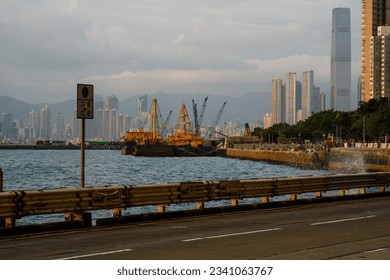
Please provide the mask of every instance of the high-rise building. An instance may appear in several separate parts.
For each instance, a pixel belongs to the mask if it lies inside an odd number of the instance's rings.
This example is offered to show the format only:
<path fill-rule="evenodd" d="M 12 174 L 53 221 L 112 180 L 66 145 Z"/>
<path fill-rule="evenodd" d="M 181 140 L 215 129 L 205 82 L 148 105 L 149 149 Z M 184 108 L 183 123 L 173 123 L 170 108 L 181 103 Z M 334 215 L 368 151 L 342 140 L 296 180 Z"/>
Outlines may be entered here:
<path fill-rule="evenodd" d="M 350 15 L 350 8 L 333 8 L 332 23 L 331 57 L 331 81 L 330 108 L 339 111 L 349 111 L 351 107 L 351 38 Z"/>
<path fill-rule="evenodd" d="M 51 119 L 50 109 L 48 105 L 45 105 L 40 112 L 40 120 L 41 138 L 43 140 L 49 140 L 51 135 L 51 124 L 50 117 Z"/>
<path fill-rule="evenodd" d="M 370 64 L 370 97 L 377 99 L 381 97 L 390 97 L 390 26 L 379 26 L 378 29 L 377 36 L 372 36 L 370 42 L 371 47 Z"/>
<path fill-rule="evenodd" d="M 147 112 L 148 111 L 147 104 L 147 95 L 144 95 L 137 98 L 136 116 L 138 117 L 141 117 L 143 112 Z"/>
<path fill-rule="evenodd" d="M 295 125 L 296 123 L 297 101 L 297 77 L 296 73 L 291 73 L 291 72 L 286 74 L 286 104 L 285 108 L 286 116 L 286 123 L 290 124 L 291 125 Z"/>
<path fill-rule="evenodd" d="M 108 130 L 108 139 L 111 140 L 115 140 L 119 139 L 119 135 L 117 135 L 117 110 L 113 109 L 114 110 L 108 110 L 108 124 L 107 128 Z"/>
<path fill-rule="evenodd" d="M 13 132 L 13 120 L 12 113 L 3 113 L 2 116 L 2 129 L 3 137 L 5 137 L 11 139 L 15 136 Z"/>
<path fill-rule="evenodd" d="M 302 120 L 305 120 L 313 114 L 321 111 L 321 107 L 320 88 L 314 85 L 314 71 L 310 70 L 302 73 Z"/>
<path fill-rule="evenodd" d="M 326 94 L 322 92 L 320 94 L 320 111 L 325 111 L 326 109 Z"/>
<path fill-rule="evenodd" d="M 380 54 L 376 53 L 382 50 L 377 44 L 378 42 L 374 37 L 378 36 L 378 27 L 383 26 L 390 26 L 390 0 L 362 0 L 362 89 L 362 101 L 368 102 L 367 101 L 373 98 L 378 98 L 378 80 L 377 72 L 372 68 L 374 64 L 373 58 L 379 59 Z"/>
<path fill-rule="evenodd" d="M 306 71 L 302 73 L 302 120 L 304 120 L 308 118 L 311 114 L 312 110 L 312 101 L 314 94 L 314 72 L 310 70 L 311 71 Z"/>
<path fill-rule="evenodd" d="M 272 124 L 277 124 L 286 122 L 285 121 L 285 107 L 286 109 L 285 100 L 285 87 L 282 82 L 282 78 L 273 78 L 272 83 Z"/>
<path fill-rule="evenodd" d="M 102 140 L 101 135 L 102 119 L 101 114 L 102 116 L 102 110 L 104 110 L 104 100 L 100 97 L 96 99 L 94 105 L 94 116 L 92 130 L 93 128 L 92 134 L 93 138 L 94 138 L 97 140 Z"/>
<path fill-rule="evenodd" d="M 272 122 L 273 118 L 272 114 L 268 113 L 266 113 L 263 118 L 264 125 L 264 129 L 266 129 L 272 126 L 273 120 Z"/>
<path fill-rule="evenodd" d="M 75 140 L 79 140 L 81 137 L 81 120 L 77 118 L 77 109 L 74 109 L 72 113 L 71 122 L 70 127 L 71 125 L 71 135 L 74 141 Z"/>
<path fill-rule="evenodd" d="M 38 139 L 40 136 L 40 113 L 34 110 L 32 110 L 29 114 L 29 122 L 28 120 L 29 133 L 28 137 L 31 139 Z"/>
<path fill-rule="evenodd" d="M 117 97 L 115 95 L 111 95 L 105 99 L 105 105 L 104 109 L 113 110 L 118 110 L 119 106 L 119 102 Z"/>
<path fill-rule="evenodd" d="M 55 135 L 57 140 L 65 140 L 65 119 L 63 111 L 60 109 L 57 114 L 56 121 L 56 135 Z"/>

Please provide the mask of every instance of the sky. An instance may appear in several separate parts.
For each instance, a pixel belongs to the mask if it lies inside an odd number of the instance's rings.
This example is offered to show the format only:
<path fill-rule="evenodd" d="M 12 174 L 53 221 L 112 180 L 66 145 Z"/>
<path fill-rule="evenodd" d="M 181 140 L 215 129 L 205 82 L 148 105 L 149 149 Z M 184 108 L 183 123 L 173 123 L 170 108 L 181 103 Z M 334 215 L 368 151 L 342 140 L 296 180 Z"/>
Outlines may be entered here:
<path fill-rule="evenodd" d="M 94 84 L 95 95 L 109 96 L 114 94 L 120 99 L 135 95 L 152 94 L 156 92 L 177 93 L 202 93 L 218 95 L 240 96 L 250 92 L 271 92 L 272 77 L 284 77 L 287 72 L 297 72 L 299 79 L 302 71 L 315 70 L 315 84 L 328 95 L 330 86 L 330 57 L 332 8 L 347 7 L 351 9 L 352 47 L 352 90 L 356 91 L 357 79 L 361 71 L 361 0 L 272 0 L 115 0 L 111 1 L 93 0 L 0 0 L 0 95 L 7 95 L 33 104 L 43 102 L 54 103 L 76 98 L 76 87 L 78 83 Z"/>

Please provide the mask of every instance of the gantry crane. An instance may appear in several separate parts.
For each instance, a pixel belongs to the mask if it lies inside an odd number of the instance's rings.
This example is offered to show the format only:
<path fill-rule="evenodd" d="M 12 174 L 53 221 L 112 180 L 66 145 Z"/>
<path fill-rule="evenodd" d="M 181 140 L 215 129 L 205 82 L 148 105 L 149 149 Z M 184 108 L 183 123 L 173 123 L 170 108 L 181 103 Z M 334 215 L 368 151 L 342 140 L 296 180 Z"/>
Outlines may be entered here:
<path fill-rule="evenodd" d="M 193 147 L 197 147 L 201 145 L 203 145 L 203 139 L 200 137 L 194 134 L 193 126 L 192 126 L 185 104 L 183 103 L 181 107 L 181 109 L 176 127 L 175 134 L 171 136 L 167 139 L 167 143 L 170 145 L 181 146 L 186 145 L 190 145 Z"/>

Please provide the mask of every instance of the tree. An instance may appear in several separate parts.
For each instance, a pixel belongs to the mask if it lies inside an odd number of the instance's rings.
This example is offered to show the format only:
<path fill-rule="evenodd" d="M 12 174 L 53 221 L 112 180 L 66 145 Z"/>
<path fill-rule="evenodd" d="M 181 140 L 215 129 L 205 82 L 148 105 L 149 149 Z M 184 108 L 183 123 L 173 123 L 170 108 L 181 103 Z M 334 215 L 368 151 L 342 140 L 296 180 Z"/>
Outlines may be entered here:
<path fill-rule="evenodd" d="M 355 111 L 345 112 L 330 110 L 325 111 L 314 114 L 304 121 L 299 122 L 295 125 L 291 125 L 283 123 L 274 125 L 267 129 L 260 129 L 255 131 L 261 134 L 265 141 L 277 142 L 282 143 L 294 139 L 294 141 L 300 141 L 308 139 L 312 142 L 320 142 L 326 138 L 329 133 L 349 141 L 361 142 L 363 138 L 363 130 L 365 130 L 366 141 L 374 141 L 378 140 L 382 137 L 390 135 L 390 104 L 388 98 L 382 98 L 377 100 L 373 99 L 365 103 L 360 103 L 359 108 Z"/>

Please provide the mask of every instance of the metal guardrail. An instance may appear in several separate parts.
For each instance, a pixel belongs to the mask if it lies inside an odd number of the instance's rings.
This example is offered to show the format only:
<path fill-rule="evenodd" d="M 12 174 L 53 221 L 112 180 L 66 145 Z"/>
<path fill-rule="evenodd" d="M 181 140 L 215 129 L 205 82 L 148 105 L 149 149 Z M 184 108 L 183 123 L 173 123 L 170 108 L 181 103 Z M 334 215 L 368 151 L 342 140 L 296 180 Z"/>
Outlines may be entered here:
<path fill-rule="evenodd" d="M 386 192 L 385 188 L 390 185 L 390 173 L 377 173 L 346 175 L 319 175 L 313 176 L 239 180 L 217 181 L 207 181 L 138 185 L 132 185 L 101 187 L 73 188 L 46 190 L 18 191 L 9 191 L 0 193 L 0 220 L 5 221 L 4 227 L 15 227 L 15 219 L 27 216 L 46 214 L 65 213 L 65 220 L 83 220 L 83 214 L 89 211 L 107 209 L 114 209 L 114 215 L 120 215 L 122 209 L 139 206 L 157 206 L 160 211 L 165 211 L 165 205 L 196 202 L 198 208 L 203 208 L 205 202 L 223 200 L 231 200 L 232 204 L 237 206 L 239 199 L 261 197 L 263 202 L 268 202 L 270 197 L 285 195 L 290 195 L 290 200 L 296 200 L 298 194 L 315 193 L 317 197 L 321 197 L 324 192 L 340 190 L 340 195 L 345 195 L 345 190 L 354 189 L 360 189 L 360 193 L 365 193 L 367 188 L 380 187 L 380 192 Z"/>

